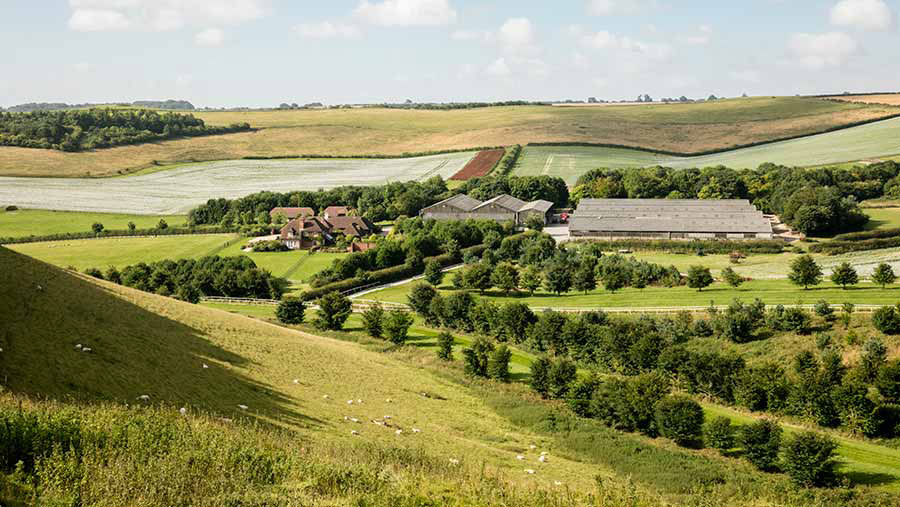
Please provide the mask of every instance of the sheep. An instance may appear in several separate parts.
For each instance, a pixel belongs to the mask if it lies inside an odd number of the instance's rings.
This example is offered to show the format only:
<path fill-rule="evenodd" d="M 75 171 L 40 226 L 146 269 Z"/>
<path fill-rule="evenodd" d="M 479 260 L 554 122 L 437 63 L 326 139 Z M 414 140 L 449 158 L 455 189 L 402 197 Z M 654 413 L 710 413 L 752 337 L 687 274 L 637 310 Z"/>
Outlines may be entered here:
<path fill-rule="evenodd" d="M 530 474 L 534 474 L 537 472 L 533 469 L 524 469 L 525 473 Z"/>
<path fill-rule="evenodd" d="M 541 455 L 538 459 L 539 462 L 544 463 L 547 461 L 547 457 L 545 455 Z"/>
<path fill-rule="evenodd" d="M 525 459 L 525 456 L 523 455 L 518 455 L 517 454 L 516 459 L 521 461 Z"/>
<path fill-rule="evenodd" d="M 81 349 L 82 348 L 82 344 L 78 343 L 80 344 L 76 344 L 75 348 L 77 349 Z"/>
<path fill-rule="evenodd" d="M 210 367 L 205 363 L 203 363 L 202 366 L 203 369 L 207 369 Z"/>
<path fill-rule="evenodd" d="M 384 418 L 382 419 L 388 420 L 392 419 L 390 415 L 386 415 L 382 417 Z"/>
<path fill-rule="evenodd" d="M 530 450 L 534 450 L 536 449 L 536 445 L 533 444 L 529 446 Z"/>
<path fill-rule="evenodd" d="M 144 401 L 148 401 L 150 400 L 150 396 L 146 394 L 144 394 L 137 397 L 137 400 Z"/>
<path fill-rule="evenodd" d="M 454 458 L 450 458 L 449 461 L 451 465 L 459 465 L 460 461 L 459 460 Z"/>
<path fill-rule="evenodd" d="M 43 287 L 39 284 L 38 285 L 37 283 L 36 288 L 38 291 L 43 291 Z"/>
<path fill-rule="evenodd" d="M 359 404 L 362 404 L 363 402 L 363 400 L 359 399 L 358 399 L 355 401 Z"/>
<path fill-rule="evenodd" d="M 350 421 L 354 423 L 358 423 L 360 422 L 359 419 L 355 418 L 350 418 Z"/>
<path fill-rule="evenodd" d="M 415 433 L 421 433 L 421 430 L 417 428 L 412 428 L 412 432 Z"/>
<path fill-rule="evenodd" d="M 360 433 L 356 430 L 351 430 L 351 435 L 358 436 Z"/>
<path fill-rule="evenodd" d="M 348 405 L 352 405 L 354 402 L 354 400 L 348 400 L 347 403 Z"/>
<path fill-rule="evenodd" d="M 294 380 L 293 378 L 293 384 L 299 384 L 300 382 L 300 380 L 295 378 Z"/>
<path fill-rule="evenodd" d="M 239 404 L 238 407 L 239 408 L 242 410 L 247 410 L 248 408 L 248 406 L 243 404 Z"/>
<path fill-rule="evenodd" d="M 329 395 L 325 394 L 324 396 L 323 394 L 323 399 L 327 399 L 326 400 L 330 398 Z"/>
<path fill-rule="evenodd" d="M 390 398 L 387 398 L 386 401 L 387 403 L 391 403 L 394 401 Z"/>
<path fill-rule="evenodd" d="M 179 413 L 184 416 L 185 415 L 187 414 L 187 408 L 185 407 L 183 407 L 179 409 Z"/>
<path fill-rule="evenodd" d="M 403 430 L 401 429 L 397 429 L 395 432 L 396 435 L 401 435 L 403 432 Z"/>
<path fill-rule="evenodd" d="M 557 480 L 555 480 L 554 483 L 555 486 L 561 486 L 562 484 L 563 483 Z"/>
<path fill-rule="evenodd" d="M 548 454 L 548 452 L 547 451 L 543 451 L 539 454 L 542 456 L 547 456 Z"/>
<path fill-rule="evenodd" d="M 381 421 L 375 420 L 370 421 L 377 425 L 381 426 L 385 426 L 385 423 Z"/>
<path fill-rule="evenodd" d="M 87 347 L 85 347 L 81 349 L 83 353 L 88 353 L 92 352 L 92 349 Z"/>

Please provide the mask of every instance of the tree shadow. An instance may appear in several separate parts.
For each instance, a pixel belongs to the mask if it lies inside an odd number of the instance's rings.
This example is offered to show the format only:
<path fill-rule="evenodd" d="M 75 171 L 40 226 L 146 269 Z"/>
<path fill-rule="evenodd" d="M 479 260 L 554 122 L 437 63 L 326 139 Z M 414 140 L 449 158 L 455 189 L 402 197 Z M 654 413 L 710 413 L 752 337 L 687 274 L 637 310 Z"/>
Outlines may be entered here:
<path fill-rule="evenodd" d="M 872 486 L 888 484 L 896 482 L 898 477 L 888 474 L 873 472 L 849 471 L 838 473 L 841 475 L 848 478 L 852 484 L 859 485 L 867 485 Z"/>
<path fill-rule="evenodd" d="M 0 315 L 8 315 L 0 332 L 0 369 L 5 387 L 11 391 L 39 398 L 86 403 L 116 403 L 161 405 L 213 413 L 228 417 L 251 417 L 269 425 L 274 420 L 305 427 L 322 425 L 322 421 L 296 411 L 300 401 L 241 371 L 258 367 L 257 363 L 216 343 L 223 333 L 236 344 L 233 350 L 241 350 L 240 335 L 245 330 L 231 328 L 229 323 L 207 324 L 195 316 L 193 327 L 153 312 L 124 299 L 109 287 L 94 284 L 66 271 L 0 248 Z M 191 307 L 174 301 L 164 309 L 176 315 L 190 315 Z"/>

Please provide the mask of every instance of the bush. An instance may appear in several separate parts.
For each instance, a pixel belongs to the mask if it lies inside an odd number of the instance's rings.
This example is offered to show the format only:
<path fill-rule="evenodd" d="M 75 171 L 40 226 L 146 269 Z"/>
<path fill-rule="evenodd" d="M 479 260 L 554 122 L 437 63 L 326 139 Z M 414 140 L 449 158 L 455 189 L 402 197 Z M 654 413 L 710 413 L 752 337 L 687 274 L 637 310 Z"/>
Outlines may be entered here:
<path fill-rule="evenodd" d="M 782 458 L 782 469 L 798 485 L 806 487 L 822 487 L 834 485 L 836 476 L 834 470 L 836 463 L 833 455 L 837 445 L 831 438 L 811 432 L 803 432 L 790 439 L 784 447 Z"/>
<path fill-rule="evenodd" d="M 494 349 L 493 343 L 485 338 L 479 337 L 474 340 L 471 347 L 463 350 L 464 360 L 464 370 L 466 374 L 477 377 L 488 377 L 488 364 L 490 360 L 490 356 Z"/>
<path fill-rule="evenodd" d="M 900 404 L 900 359 L 896 359 L 880 367 L 876 377 L 875 385 L 883 398 L 889 403 L 896 404 Z M 900 424 L 900 420 L 897 420 L 898 424 Z"/>
<path fill-rule="evenodd" d="M 383 328 L 388 340 L 397 345 L 402 345 L 407 339 L 409 329 L 413 323 L 413 317 L 407 312 L 398 308 L 389 312 L 384 319 Z"/>
<path fill-rule="evenodd" d="M 740 433 L 740 443 L 744 451 L 744 455 L 754 466 L 763 471 L 777 471 L 778 459 L 781 443 L 782 430 L 778 424 L 769 420 L 762 420 L 742 427 Z"/>
<path fill-rule="evenodd" d="M 315 327 L 321 330 L 330 330 L 337 331 L 341 330 L 345 322 L 352 312 L 352 302 L 346 297 L 337 292 L 331 292 L 319 298 L 316 302 L 319 307 L 317 313 L 317 317 L 314 322 Z"/>
<path fill-rule="evenodd" d="M 551 395 L 556 398 L 565 398 L 571 386 L 577 377 L 577 369 L 575 364 L 566 358 L 562 358 L 555 361 L 550 369 L 548 377 Z"/>
<path fill-rule="evenodd" d="M 489 377 L 495 380 L 506 382 L 510 381 L 509 364 L 511 357 L 511 352 L 505 344 L 501 344 L 492 352 L 489 359 L 487 372 Z"/>
<path fill-rule="evenodd" d="M 896 307 L 888 306 L 877 309 L 872 316 L 872 323 L 875 328 L 885 334 L 890 335 L 900 334 L 900 312 Z"/>
<path fill-rule="evenodd" d="M 375 303 L 371 304 L 362 314 L 363 326 L 369 335 L 375 338 L 381 338 L 383 334 L 383 327 L 384 311 L 380 303 Z"/>
<path fill-rule="evenodd" d="M 709 446 L 718 450 L 720 453 L 724 454 L 733 448 L 735 442 L 734 433 L 734 429 L 729 418 L 724 416 L 718 416 L 708 423 L 704 430 L 705 443 Z"/>
<path fill-rule="evenodd" d="M 9 212 L 18 210 L 18 207 L 14 205 L 9 205 L 5 207 L 5 211 Z"/>
<path fill-rule="evenodd" d="M 276 310 L 276 316 L 279 321 L 285 324 L 294 325 L 301 324 L 304 319 L 305 305 L 303 301 L 292 299 L 286 299 L 279 303 Z"/>
<path fill-rule="evenodd" d="M 454 343 L 454 337 L 449 332 L 443 331 L 438 335 L 437 340 L 438 347 L 437 354 L 438 358 L 445 361 L 453 361 L 453 352 L 452 348 Z"/>
<path fill-rule="evenodd" d="M 701 442 L 704 415 L 702 408 L 694 399 L 682 396 L 668 396 L 657 403 L 655 409 L 655 418 L 659 433 L 663 436 L 670 439 L 680 446 L 695 446 Z"/>
<path fill-rule="evenodd" d="M 278 240 L 274 240 L 270 241 L 261 241 L 254 243 L 251 245 L 254 252 L 280 252 L 289 251 L 289 248 L 282 242 Z"/>
<path fill-rule="evenodd" d="M 92 277 L 100 279 L 104 279 L 104 277 L 102 273 L 99 269 L 95 268 L 89 268 L 85 269 L 84 274 L 85 274 Z"/>
<path fill-rule="evenodd" d="M 552 362 L 545 356 L 541 356 L 532 362 L 530 368 L 530 387 L 544 398 L 548 398 L 550 391 L 550 371 L 552 367 Z"/>

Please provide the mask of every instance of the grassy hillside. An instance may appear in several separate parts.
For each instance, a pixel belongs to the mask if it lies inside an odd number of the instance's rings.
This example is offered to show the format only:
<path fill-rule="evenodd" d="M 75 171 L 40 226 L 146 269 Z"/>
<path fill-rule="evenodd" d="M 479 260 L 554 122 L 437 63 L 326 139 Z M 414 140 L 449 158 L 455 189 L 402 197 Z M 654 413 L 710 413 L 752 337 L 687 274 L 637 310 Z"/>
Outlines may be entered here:
<path fill-rule="evenodd" d="M 259 131 L 114 148 L 84 153 L 68 153 L 20 148 L 0 148 L 0 174 L 17 176 L 103 176 L 131 172 L 160 163 L 164 164 L 295 154 L 326 154 L 335 155 L 386 154 L 545 142 L 584 142 L 617 144 L 680 152 L 698 152 L 818 132 L 831 127 L 882 117 L 898 112 L 894 107 L 791 97 L 722 100 L 708 103 L 634 106 L 572 107 L 529 106 L 443 111 L 419 111 L 370 108 L 362 109 L 248 112 L 204 112 L 195 114 L 212 126 L 246 121 Z"/>
<path fill-rule="evenodd" d="M 129 222 L 133 222 L 137 229 L 147 229 L 156 227 L 160 219 L 164 219 L 169 226 L 180 226 L 186 224 L 186 216 L 180 215 L 170 215 L 162 216 L 80 212 L 51 211 L 43 210 L 21 209 L 8 212 L 0 210 L 0 237 L 22 237 L 34 235 L 38 236 L 50 234 L 86 232 L 91 231 L 92 224 L 97 222 L 102 223 L 107 230 L 126 230 Z"/>
<path fill-rule="evenodd" d="M 569 184 L 574 184 L 579 176 L 589 170 L 601 167 L 643 167 L 655 165 L 684 168 L 689 167 L 707 167 L 721 165 L 734 168 L 754 168 L 765 162 L 770 162 L 792 166 L 816 166 L 900 155 L 900 118 L 885 121 L 824 134 L 696 157 L 678 157 L 620 148 L 552 146 L 534 146 L 525 148 L 515 173 L 523 175 L 535 175 L 546 174 L 563 177 Z"/>

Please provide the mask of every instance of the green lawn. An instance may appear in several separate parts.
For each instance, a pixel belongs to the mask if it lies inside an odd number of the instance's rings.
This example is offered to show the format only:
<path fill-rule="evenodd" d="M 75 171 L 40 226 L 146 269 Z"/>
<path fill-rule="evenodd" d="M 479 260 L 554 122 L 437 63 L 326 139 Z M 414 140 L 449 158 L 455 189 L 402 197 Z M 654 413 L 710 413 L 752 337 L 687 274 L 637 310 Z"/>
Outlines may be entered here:
<path fill-rule="evenodd" d="M 766 162 L 797 166 L 816 166 L 868 159 L 875 157 L 888 157 L 900 154 L 900 119 L 893 119 L 824 134 L 695 157 L 682 157 L 662 155 L 634 150 L 597 147 L 562 146 L 533 146 L 525 148 L 523 155 L 515 171 L 518 175 L 534 175 L 547 174 L 564 178 L 568 184 L 573 185 L 579 176 L 589 170 L 604 167 L 615 168 L 660 165 L 679 168 L 696 167 L 706 167 L 722 165 L 734 168 L 755 168 Z"/>
<path fill-rule="evenodd" d="M 131 237 L 43 242 L 8 245 L 10 249 L 52 264 L 63 267 L 73 266 L 80 270 L 94 266 L 102 270 L 109 266 L 123 267 L 141 262 L 153 262 L 166 259 L 197 258 L 209 255 L 218 254 L 227 243 L 236 237 L 231 234 L 205 234 L 203 235 L 183 235 L 148 237 Z"/>
<path fill-rule="evenodd" d="M 856 304 L 894 304 L 900 302 L 900 287 L 879 288 L 868 283 L 861 283 L 858 287 L 844 290 L 830 282 L 823 282 L 819 287 L 812 287 L 808 290 L 792 285 L 788 280 L 752 280 L 736 290 L 722 283 L 716 283 L 701 292 L 684 286 L 674 288 L 652 287 L 641 289 L 627 288 L 614 293 L 599 289 L 586 294 L 570 292 L 561 296 L 538 290 L 533 297 L 523 292 L 518 295 L 505 296 L 501 291 L 491 290 L 482 295 L 472 292 L 477 297 L 486 297 L 497 303 L 520 302 L 536 308 L 570 308 L 679 307 L 702 307 L 710 304 L 725 305 L 736 299 L 748 302 L 760 297 L 766 304 L 813 304 L 823 299 L 834 304 L 849 302 Z M 407 303 L 407 295 L 413 284 L 406 284 L 388 288 L 365 295 L 365 299 L 402 303 Z M 445 280 L 439 289 L 444 296 L 453 294 L 454 290 L 449 284 L 449 277 L 445 276 Z"/>
<path fill-rule="evenodd" d="M 98 222 L 103 224 L 106 229 L 113 230 L 126 230 L 128 222 L 134 222 L 138 229 L 154 228 L 162 218 L 171 226 L 185 225 L 187 216 L 181 215 L 168 215 L 164 216 L 119 214 L 105 213 L 34 210 L 29 209 L 9 212 L 0 211 L 0 238 L 7 237 L 24 237 L 33 235 L 38 236 L 51 234 L 85 232 L 91 231 L 92 224 Z"/>
<path fill-rule="evenodd" d="M 868 230 L 900 228 L 900 207 L 878 208 L 868 207 L 864 206 L 864 211 L 870 218 L 865 228 Z"/>

